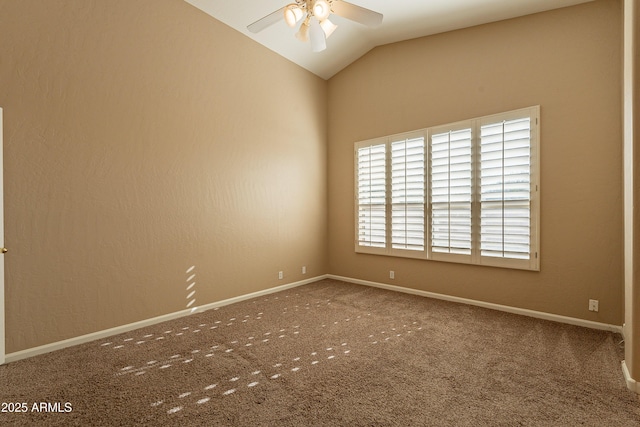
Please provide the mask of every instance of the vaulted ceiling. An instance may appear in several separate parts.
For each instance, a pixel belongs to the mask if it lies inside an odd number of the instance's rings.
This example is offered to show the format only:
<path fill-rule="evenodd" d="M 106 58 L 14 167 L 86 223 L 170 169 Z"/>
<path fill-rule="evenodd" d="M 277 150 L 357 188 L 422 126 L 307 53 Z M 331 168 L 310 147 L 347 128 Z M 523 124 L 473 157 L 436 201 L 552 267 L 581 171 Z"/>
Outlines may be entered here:
<path fill-rule="evenodd" d="M 184 0 L 215 18 L 302 67 L 323 78 L 328 79 L 370 50 L 377 46 L 453 30 L 526 15 L 588 2 L 594 0 L 348 0 L 353 4 L 382 13 L 384 17 L 381 26 L 370 28 L 333 14 L 330 20 L 339 26 L 327 41 L 327 49 L 316 53 L 312 52 L 310 44 L 301 42 L 295 38 L 296 28 L 291 28 L 282 20 L 256 34 L 247 30 L 247 25 L 281 8 L 294 0 Z"/>

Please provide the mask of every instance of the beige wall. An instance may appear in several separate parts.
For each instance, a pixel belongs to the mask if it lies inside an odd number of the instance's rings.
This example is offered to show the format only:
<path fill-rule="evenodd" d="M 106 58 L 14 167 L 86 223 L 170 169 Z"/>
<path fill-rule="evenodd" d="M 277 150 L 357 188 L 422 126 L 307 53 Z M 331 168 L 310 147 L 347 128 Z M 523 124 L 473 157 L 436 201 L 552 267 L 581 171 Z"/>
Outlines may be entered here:
<path fill-rule="evenodd" d="M 187 269 L 194 265 L 196 306 L 327 273 L 380 282 L 619 325 L 623 320 L 623 257 L 621 109 L 622 18 L 621 1 L 607 0 L 376 48 L 326 83 L 180 0 L 51 0 L 0 0 L 0 107 L 4 108 L 5 191 L 6 269 L 6 321 L 8 353 L 185 309 Z M 540 104 L 542 120 L 541 269 L 539 273 L 355 254 L 353 250 L 353 142 L 364 139 Z M 587 312 L 587 299 L 600 299 L 600 313 Z M 633 355 L 639 376 L 640 353 Z M 277 280 L 278 270 L 285 270 L 285 280 Z M 300 266 L 307 265 L 307 276 L 300 275 Z M 387 279 L 391 268 L 397 279 Z"/>
<path fill-rule="evenodd" d="M 8 353 L 185 309 L 187 305 L 187 269 L 194 265 L 196 306 L 326 273 L 326 82 L 271 52 L 181 0 L 0 0 L 0 106 L 4 108 L 5 191 L 6 269 L 6 349 Z M 301 266 L 307 265 L 307 275 L 301 275 Z M 281 269 L 285 280 L 276 278 Z"/>
<path fill-rule="evenodd" d="M 625 233 L 625 362 L 633 379 L 640 381 L 640 207 L 638 203 L 640 199 L 640 135 L 640 87 L 638 83 L 640 75 L 640 9 L 634 0 L 625 0 L 625 48 L 624 73 L 625 77 L 624 92 L 624 177 Z M 640 394 L 640 387 L 636 391 Z"/>
<path fill-rule="evenodd" d="M 633 345 L 631 349 L 632 369 L 631 373 L 633 378 L 640 384 L 640 202 L 640 157 L 640 113 L 640 61 L 640 6 L 636 3 L 633 17 L 635 30 L 633 35 L 634 39 L 634 49 L 633 53 L 634 71 L 634 98 L 633 105 L 634 117 L 633 115 L 634 138 L 633 142 L 634 148 L 633 165 L 634 163 L 634 173 L 633 182 L 635 207 L 634 218 L 633 279 L 632 285 L 633 289 L 633 312 L 632 325 Z M 637 385 L 637 392 L 640 393 L 640 385 Z"/>
<path fill-rule="evenodd" d="M 390 284 L 617 325 L 623 322 L 623 255 L 621 95 L 622 80 L 622 8 L 618 0 L 602 0 L 573 7 L 375 48 L 329 81 L 329 269 L 332 274 Z M 353 142 L 539 104 L 541 108 L 541 272 L 532 272 L 359 254 L 354 253 Z M 588 312 L 589 298 L 601 301 L 599 313 Z M 389 270 L 395 270 L 395 280 L 389 280 Z"/>

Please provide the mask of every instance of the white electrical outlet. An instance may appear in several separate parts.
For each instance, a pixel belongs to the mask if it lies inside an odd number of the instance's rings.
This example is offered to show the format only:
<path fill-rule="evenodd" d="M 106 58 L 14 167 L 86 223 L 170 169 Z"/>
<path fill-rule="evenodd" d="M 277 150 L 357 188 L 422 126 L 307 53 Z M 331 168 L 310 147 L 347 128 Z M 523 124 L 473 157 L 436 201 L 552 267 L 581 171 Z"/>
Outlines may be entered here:
<path fill-rule="evenodd" d="M 302 266 L 302 274 L 306 274 L 306 266 Z"/>
<path fill-rule="evenodd" d="M 589 311 L 599 312 L 599 301 L 597 300 L 590 299 L 589 302 Z"/>
<path fill-rule="evenodd" d="M 390 279 L 394 279 L 395 277 L 395 273 L 392 269 L 389 274 Z"/>
<path fill-rule="evenodd" d="M 279 271 L 278 274 L 278 279 L 283 279 L 283 271 Z"/>

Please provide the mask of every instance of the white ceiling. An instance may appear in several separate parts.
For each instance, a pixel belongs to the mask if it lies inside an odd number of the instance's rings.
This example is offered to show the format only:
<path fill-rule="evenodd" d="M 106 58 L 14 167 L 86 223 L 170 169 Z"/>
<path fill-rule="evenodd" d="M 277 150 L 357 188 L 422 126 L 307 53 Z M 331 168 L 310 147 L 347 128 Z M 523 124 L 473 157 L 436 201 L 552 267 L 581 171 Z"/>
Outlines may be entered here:
<path fill-rule="evenodd" d="M 382 25 L 376 28 L 368 28 L 332 14 L 331 20 L 339 26 L 327 41 L 327 50 L 317 53 L 312 52 L 309 43 L 302 43 L 293 36 L 298 29 L 288 27 L 283 20 L 257 34 L 250 33 L 246 27 L 260 18 L 281 8 L 294 0 L 184 0 L 215 18 L 302 67 L 323 78 L 328 79 L 376 46 L 477 25 L 588 2 L 593 0 L 348 0 L 354 4 L 384 14 Z"/>

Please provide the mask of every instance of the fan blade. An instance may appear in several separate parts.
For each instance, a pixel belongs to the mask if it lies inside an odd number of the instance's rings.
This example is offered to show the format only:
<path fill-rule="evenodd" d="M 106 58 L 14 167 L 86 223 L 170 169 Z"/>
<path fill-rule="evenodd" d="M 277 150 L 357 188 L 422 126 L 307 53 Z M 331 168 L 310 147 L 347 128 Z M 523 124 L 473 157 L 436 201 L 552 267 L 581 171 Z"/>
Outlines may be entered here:
<path fill-rule="evenodd" d="M 276 23 L 280 20 L 284 18 L 284 11 L 285 7 L 281 7 L 283 8 L 279 9 L 264 17 L 247 26 L 248 30 L 253 33 L 257 33 L 263 30 Z"/>
<path fill-rule="evenodd" d="M 326 49 L 326 37 L 324 32 L 318 20 L 314 17 L 310 20 L 309 37 L 311 43 L 312 51 L 317 53 Z"/>
<path fill-rule="evenodd" d="M 369 27 L 375 27 L 381 24 L 383 19 L 383 15 L 377 12 L 340 0 L 339 0 L 332 3 L 332 8 L 334 13 L 345 18 Z"/>

